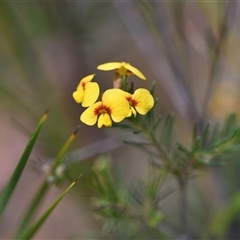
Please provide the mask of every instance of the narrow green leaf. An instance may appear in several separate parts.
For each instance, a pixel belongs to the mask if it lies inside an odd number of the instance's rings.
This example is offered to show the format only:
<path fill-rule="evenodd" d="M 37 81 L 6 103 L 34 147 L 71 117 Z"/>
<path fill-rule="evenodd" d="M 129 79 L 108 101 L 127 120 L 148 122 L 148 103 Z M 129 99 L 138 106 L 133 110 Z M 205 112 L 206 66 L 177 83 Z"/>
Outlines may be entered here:
<path fill-rule="evenodd" d="M 144 151 L 150 155 L 155 157 L 159 157 L 159 154 L 154 151 L 153 149 L 149 149 L 150 146 L 151 148 L 151 144 L 149 145 L 142 143 L 144 144 L 128 141 L 124 141 L 125 144 L 126 142 L 126 144 L 134 146 L 142 150 L 143 151 Z"/>
<path fill-rule="evenodd" d="M 124 140 L 124 143 L 132 145 L 139 145 L 139 147 L 146 146 L 154 146 L 154 144 L 149 142 L 137 142 Z"/>
<path fill-rule="evenodd" d="M 49 171 L 38 191 L 29 206 L 16 234 L 15 237 L 16 239 L 24 231 L 32 220 L 35 215 L 38 208 L 41 202 L 45 196 L 49 188 L 49 184 L 48 179 L 50 175 L 53 175 L 56 168 L 60 163 L 63 158 L 64 155 L 75 138 L 79 128 L 77 128 L 70 136 L 60 150 L 55 159 L 55 161 L 53 161 Z"/>
<path fill-rule="evenodd" d="M 188 149 L 183 146 L 182 144 L 178 143 L 177 145 L 177 149 L 184 153 L 188 156 L 190 156 L 191 153 L 190 153 Z"/>
<path fill-rule="evenodd" d="M 197 123 L 195 122 L 193 126 L 193 134 L 192 145 L 195 146 L 197 138 Z"/>
<path fill-rule="evenodd" d="M 154 124 L 152 130 L 152 132 L 155 132 L 161 122 L 162 118 L 160 116 Z"/>
<path fill-rule="evenodd" d="M 134 93 L 134 83 L 132 81 L 129 88 L 128 87 L 128 92 L 132 94 Z"/>
<path fill-rule="evenodd" d="M 28 160 L 35 143 L 41 129 L 48 116 L 48 111 L 46 111 L 43 115 L 39 122 L 30 139 L 20 159 L 10 180 L 4 190 L 0 198 L 0 219 L 10 198 L 19 179 L 21 175 Z"/>
<path fill-rule="evenodd" d="M 173 125 L 174 115 L 170 114 L 169 114 L 167 118 L 163 127 L 162 133 L 161 133 L 160 137 L 160 141 L 166 146 L 169 151 L 171 147 L 171 140 L 173 129 Z"/>
<path fill-rule="evenodd" d="M 76 183 L 78 179 L 74 181 L 60 196 L 47 210 L 39 219 L 34 225 L 27 230 L 24 234 L 19 237 L 19 239 L 23 239 L 26 240 L 30 239 L 34 236 L 44 223 L 55 208 L 63 198 Z"/>
<path fill-rule="evenodd" d="M 112 125 L 114 126 L 118 126 L 116 127 L 121 128 L 125 130 L 126 131 L 132 131 L 130 132 L 135 131 L 139 130 L 130 125 L 125 124 L 121 124 L 121 123 L 117 125 Z"/>
<path fill-rule="evenodd" d="M 149 90 L 152 96 L 153 95 L 154 95 L 155 90 L 156 86 L 156 81 L 153 81 L 149 89 Z"/>
<path fill-rule="evenodd" d="M 220 138 L 221 140 L 220 135 L 220 127 L 219 123 L 217 123 L 214 128 L 212 134 L 211 141 L 211 145 L 213 146 L 217 144 L 219 140 Z"/>
<path fill-rule="evenodd" d="M 230 114 L 225 121 L 224 126 L 222 132 L 222 138 L 224 138 L 229 137 L 232 133 L 232 132 L 236 126 L 237 122 L 237 118 L 236 114 Z"/>
<path fill-rule="evenodd" d="M 15 235 L 14 239 L 19 239 L 19 237 L 26 229 L 29 225 L 35 215 L 38 208 L 39 208 L 40 204 L 45 196 L 49 187 L 49 183 L 45 180 L 40 187 L 34 198 L 30 204 L 26 213 L 25 214 L 24 218 L 23 218 L 19 227 Z"/>
<path fill-rule="evenodd" d="M 192 151 L 201 151 L 202 149 L 202 139 L 200 136 L 198 137 L 197 138 L 194 145 L 192 149 L 194 150 Z"/>
<path fill-rule="evenodd" d="M 58 166 L 63 158 L 64 154 L 65 154 L 72 143 L 76 137 L 79 127 L 70 135 L 70 136 L 61 149 L 57 155 L 54 162 L 53 161 L 52 168 L 53 170 Z"/>
<path fill-rule="evenodd" d="M 208 123 L 204 130 L 203 134 L 202 135 L 202 148 L 204 148 L 206 146 L 208 137 L 209 137 L 210 131 L 210 123 Z"/>

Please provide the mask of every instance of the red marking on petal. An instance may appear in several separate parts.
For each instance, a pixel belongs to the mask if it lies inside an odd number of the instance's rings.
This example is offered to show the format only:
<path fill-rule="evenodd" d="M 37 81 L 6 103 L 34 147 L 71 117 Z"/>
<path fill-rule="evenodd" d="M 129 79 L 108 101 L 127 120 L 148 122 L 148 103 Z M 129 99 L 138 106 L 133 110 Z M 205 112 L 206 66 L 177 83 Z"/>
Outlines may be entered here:
<path fill-rule="evenodd" d="M 86 81 L 85 83 L 83 80 L 82 85 L 83 89 L 85 90 Z"/>
<path fill-rule="evenodd" d="M 110 107 L 107 106 L 103 104 L 102 104 L 98 106 L 94 109 L 94 114 L 97 115 L 104 113 L 109 113 L 107 114 L 111 115 L 111 111 Z"/>
<path fill-rule="evenodd" d="M 132 107 L 133 106 L 137 106 L 138 102 L 139 101 L 137 101 L 130 96 L 128 97 L 126 97 L 126 98 Z"/>

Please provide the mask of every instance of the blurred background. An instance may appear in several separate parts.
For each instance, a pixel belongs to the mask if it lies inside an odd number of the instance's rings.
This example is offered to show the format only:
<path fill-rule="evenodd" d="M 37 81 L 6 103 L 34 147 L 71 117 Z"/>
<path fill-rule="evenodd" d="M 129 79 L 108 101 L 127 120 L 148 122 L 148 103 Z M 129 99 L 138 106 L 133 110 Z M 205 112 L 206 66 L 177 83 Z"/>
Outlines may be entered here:
<path fill-rule="evenodd" d="M 208 121 L 222 121 L 229 112 L 239 112 L 240 62 L 239 46 L 240 38 L 240 3 L 235 1 L 75 1 L 1 1 L 0 6 L 0 162 L 0 190 L 5 185 L 21 155 L 32 131 L 45 110 L 50 109 L 50 115 L 42 131 L 29 163 L 0 225 L 0 239 L 10 237 L 31 198 L 43 177 L 42 164 L 55 156 L 71 133 L 80 125 L 79 132 L 71 150 L 78 150 L 79 157 L 75 154 L 74 161 L 80 161 L 81 171 L 91 165 L 95 157 L 103 153 L 109 154 L 115 164 L 121 165 L 126 183 L 134 176 L 146 174 L 146 158 L 138 151 L 131 147 L 123 145 L 119 139 L 125 133 L 112 129 L 85 126 L 78 120 L 83 109 L 73 101 L 72 94 L 80 79 L 89 74 L 96 73 L 95 79 L 101 86 L 102 91 L 111 87 L 112 72 L 100 72 L 95 68 L 100 64 L 112 61 L 126 61 L 141 70 L 148 79 L 144 82 L 132 76 L 131 80 L 138 86 L 149 87 L 154 80 L 157 84 L 155 96 L 160 100 L 155 110 L 158 115 L 165 116 L 169 113 L 175 113 L 177 121 L 176 126 L 177 138 L 187 145 L 191 142 L 192 125 L 195 121 L 199 122 L 200 131 Z M 190 182 L 193 189 L 189 191 L 190 214 L 193 220 L 191 224 L 192 231 L 197 234 L 203 230 L 207 223 L 205 219 L 227 203 L 233 194 L 240 189 L 238 171 L 240 164 L 236 156 L 217 174 L 207 174 Z M 47 239 L 66 239 L 73 235 L 78 235 L 93 229 L 97 230 L 101 229 L 102 221 L 94 218 L 89 202 L 88 177 L 79 180 L 78 188 L 66 197 L 39 232 L 36 238 Z M 172 195 L 166 202 L 163 209 L 169 223 L 177 225 L 176 214 L 173 209 L 178 206 Z M 62 189 L 53 187 L 42 207 L 43 210 L 61 193 Z"/>

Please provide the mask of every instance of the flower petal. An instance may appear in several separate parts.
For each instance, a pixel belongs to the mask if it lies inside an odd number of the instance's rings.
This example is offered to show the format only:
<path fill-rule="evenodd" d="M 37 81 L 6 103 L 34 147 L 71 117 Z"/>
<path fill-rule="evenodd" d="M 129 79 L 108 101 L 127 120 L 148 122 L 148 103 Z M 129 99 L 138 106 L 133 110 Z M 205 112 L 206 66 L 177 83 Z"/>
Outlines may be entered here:
<path fill-rule="evenodd" d="M 92 81 L 92 80 L 95 75 L 96 74 L 93 74 L 89 75 L 81 79 L 77 87 L 77 91 L 78 90 L 82 88 L 82 84 L 83 82 L 86 83 Z"/>
<path fill-rule="evenodd" d="M 130 108 L 132 113 L 133 113 L 134 117 L 136 117 L 137 113 L 135 109 L 133 109 L 135 108 L 131 106 Z"/>
<path fill-rule="evenodd" d="M 103 125 L 107 127 L 111 127 L 112 125 L 112 121 L 109 115 L 110 114 L 104 113 L 100 115 L 98 121 L 98 128 L 101 128 Z"/>
<path fill-rule="evenodd" d="M 102 102 L 100 101 L 98 102 L 97 102 L 89 107 L 81 114 L 80 119 L 82 122 L 90 126 L 94 125 L 97 121 L 98 117 L 99 116 L 95 114 L 95 109 L 102 105 Z"/>
<path fill-rule="evenodd" d="M 84 95 L 84 90 L 82 89 L 80 89 L 74 92 L 73 93 L 72 95 L 74 99 L 77 103 L 82 103 Z"/>
<path fill-rule="evenodd" d="M 138 69 L 134 67 L 130 64 L 129 63 L 125 63 L 123 67 L 124 67 L 128 70 L 130 71 L 135 75 L 144 80 L 146 80 L 146 78 Z"/>
<path fill-rule="evenodd" d="M 100 90 L 98 83 L 94 82 L 88 82 L 87 84 L 86 82 L 85 88 L 82 104 L 83 107 L 87 107 L 93 104 L 94 103 L 95 103 L 99 96 Z"/>
<path fill-rule="evenodd" d="M 108 71 L 110 70 L 114 70 L 119 68 L 123 65 L 122 64 L 121 62 L 110 62 L 108 63 L 102 64 L 97 67 L 98 70 Z"/>
<path fill-rule="evenodd" d="M 137 89 L 132 96 L 134 100 L 138 101 L 137 102 L 137 106 L 136 104 L 135 108 L 139 114 L 145 115 L 154 105 L 154 100 L 151 94 L 147 89 L 141 88 L 139 89 Z"/>
<path fill-rule="evenodd" d="M 130 105 L 129 112 L 127 115 L 127 117 L 131 117 L 132 115 L 132 110 Z"/>
<path fill-rule="evenodd" d="M 113 121 L 115 122 L 119 122 L 126 118 L 129 112 L 129 104 L 127 100 L 126 99 L 126 94 L 123 90 L 119 89 L 110 89 L 106 91 L 105 91 L 102 97 L 102 100 L 104 104 L 110 107 L 111 111 L 111 116 Z"/>

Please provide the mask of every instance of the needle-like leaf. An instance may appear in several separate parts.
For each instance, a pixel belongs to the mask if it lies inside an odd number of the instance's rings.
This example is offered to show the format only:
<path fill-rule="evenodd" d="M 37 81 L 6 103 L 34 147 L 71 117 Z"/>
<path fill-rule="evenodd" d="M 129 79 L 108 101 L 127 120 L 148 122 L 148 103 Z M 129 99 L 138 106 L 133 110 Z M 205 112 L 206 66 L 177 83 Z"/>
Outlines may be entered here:
<path fill-rule="evenodd" d="M 74 181 L 60 196 L 47 210 L 39 219 L 39 220 L 22 235 L 18 238 L 20 239 L 24 239 L 27 240 L 32 238 L 37 232 L 41 227 L 46 220 L 55 208 L 63 198 L 76 183 L 78 179 Z"/>
<path fill-rule="evenodd" d="M 30 139 L 13 173 L 11 177 L 0 198 L 0 219 L 2 215 L 9 200 L 22 173 L 28 160 L 33 148 L 38 136 L 43 124 L 45 124 L 44 123 L 48 116 L 48 111 L 46 111 L 43 115 L 39 122 Z"/>

